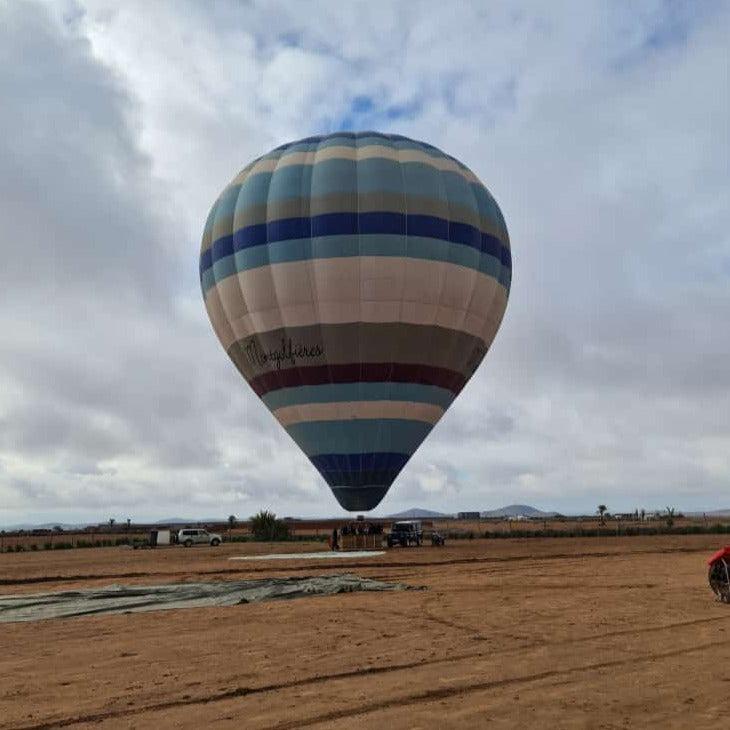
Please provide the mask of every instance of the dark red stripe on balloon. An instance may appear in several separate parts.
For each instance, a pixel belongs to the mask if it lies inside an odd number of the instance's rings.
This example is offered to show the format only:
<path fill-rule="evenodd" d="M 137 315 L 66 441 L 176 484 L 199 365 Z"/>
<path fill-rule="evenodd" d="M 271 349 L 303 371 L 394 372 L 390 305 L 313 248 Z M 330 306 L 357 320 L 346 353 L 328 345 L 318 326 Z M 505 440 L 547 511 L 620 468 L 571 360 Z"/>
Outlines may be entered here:
<path fill-rule="evenodd" d="M 333 383 L 378 382 L 390 382 L 413 383 L 438 386 L 450 390 L 456 394 L 462 389 L 466 382 L 465 376 L 458 372 L 444 368 L 400 363 L 357 363 L 326 366 L 295 367 L 267 372 L 252 379 L 249 383 L 259 397 L 277 389 L 307 385 L 319 385 Z"/>

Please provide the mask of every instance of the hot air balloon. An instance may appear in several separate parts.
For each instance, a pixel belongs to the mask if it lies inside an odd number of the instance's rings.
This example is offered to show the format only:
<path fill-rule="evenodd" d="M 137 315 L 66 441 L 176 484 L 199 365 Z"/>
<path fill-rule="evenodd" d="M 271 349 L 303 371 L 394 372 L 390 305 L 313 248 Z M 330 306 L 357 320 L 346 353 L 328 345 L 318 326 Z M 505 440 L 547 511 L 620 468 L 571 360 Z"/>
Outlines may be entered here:
<path fill-rule="evenodd" d="M 328 483 L 341 506 L 350 511 L 367 511 L 378 505 L 401 470 L 473 374 L 490 347 L 504 314 L 511 283 L 510 243 L 504 219 L 493 197 L 466 165 L 430 145 L 401 136 L 367 131 L 314 136 L 283 145 L 243 167 L 214 203 L 205 225 L 200 256 L 200 278 L 205 303 L 214 331 L 240 373 Z"/>

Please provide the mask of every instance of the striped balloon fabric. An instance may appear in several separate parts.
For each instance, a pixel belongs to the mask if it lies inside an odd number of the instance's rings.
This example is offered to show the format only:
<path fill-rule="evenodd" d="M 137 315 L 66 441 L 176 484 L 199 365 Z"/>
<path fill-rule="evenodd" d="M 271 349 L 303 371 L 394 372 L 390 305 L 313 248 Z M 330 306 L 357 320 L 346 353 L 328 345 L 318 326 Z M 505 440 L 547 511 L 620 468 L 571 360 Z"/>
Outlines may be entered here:
<path fill-rule="evenodd" d="M 372 510 L 484 358 L 504 315 L 511 281 L 510 243 L 503 216 L 492 196 L 467 167 L 430 145 L 400 136 L 373 132 L 339 133 L 284 144 L 245 167 L 227 186 L 213 206 L 205 227 L 200 258 L 200 276 L 206 307 L 215 332 L 238 370 L 327 481 L 340 504 L 349 511 Z"/>

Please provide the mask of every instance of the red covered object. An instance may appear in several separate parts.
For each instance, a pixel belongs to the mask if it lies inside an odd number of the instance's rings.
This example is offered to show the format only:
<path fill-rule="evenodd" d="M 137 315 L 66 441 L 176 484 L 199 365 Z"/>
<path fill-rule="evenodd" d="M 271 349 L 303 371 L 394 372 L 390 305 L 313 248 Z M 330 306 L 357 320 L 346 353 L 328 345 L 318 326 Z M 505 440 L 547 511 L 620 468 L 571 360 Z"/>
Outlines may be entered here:
<path fill-rule="evenodd" d="M 723 558 L 730 561 L 730 546 L 726 546 L 713 555 L 707 562 L 708 565 L 711 565 Z"/>

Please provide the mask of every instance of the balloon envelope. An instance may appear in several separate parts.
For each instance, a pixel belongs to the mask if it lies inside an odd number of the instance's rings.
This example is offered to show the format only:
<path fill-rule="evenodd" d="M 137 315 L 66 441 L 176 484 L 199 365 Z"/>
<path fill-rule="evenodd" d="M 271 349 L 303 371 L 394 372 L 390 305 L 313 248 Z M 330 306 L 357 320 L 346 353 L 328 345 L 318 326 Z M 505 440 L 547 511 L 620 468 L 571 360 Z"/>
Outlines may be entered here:
<path fill-rule="evenodd" d="M 340 504 L 349 511 L 371 510 L 383 499 L 391 484 L 476 369 L 489 348 L 504 314 L 511 282 L 510 243 L 504 220 L 494 198 L 466 166 L 430 145 L 395 135 L 361 132 L 312 137 L 284 145 L 248 164 L 223 191 L 211 209 L 204 231 L 200 260 L 200 276 L 206 307 L 215 332 L 238 370 L 326 480 Z"/>

